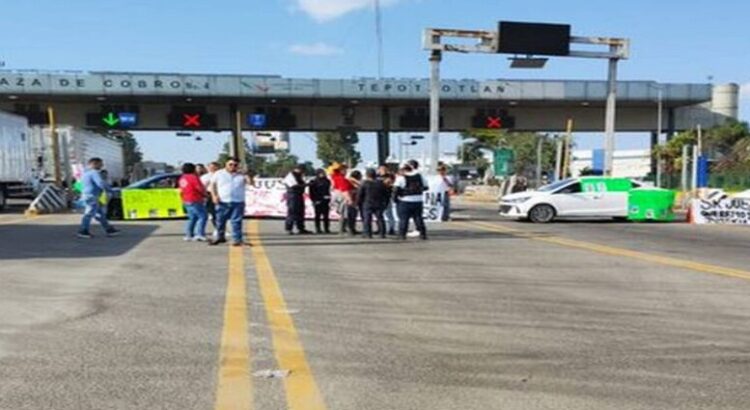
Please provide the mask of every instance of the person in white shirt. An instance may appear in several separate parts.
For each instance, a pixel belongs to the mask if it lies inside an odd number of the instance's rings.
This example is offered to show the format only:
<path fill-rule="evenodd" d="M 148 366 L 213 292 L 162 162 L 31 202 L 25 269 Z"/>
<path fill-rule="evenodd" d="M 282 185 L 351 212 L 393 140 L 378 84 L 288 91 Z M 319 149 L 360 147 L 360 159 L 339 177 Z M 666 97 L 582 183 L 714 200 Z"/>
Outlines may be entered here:
<path fill-rule="evenodd" d="M 210 162 L 208 166 L 204 168 L 206 172 L 199 172 L 200 178 L 201 183 L 206 187 L 206 191 L 209 193 L 209 197 L 206 203 L 206 210 L 210 220 L 213 226 L 214 231 L 216 231 L 217 227 L 216 208 L 210 195 L 211 189 L 210 184 L 213 176 L 220 168 L 221 170 L 221 165 L 217 162 Z"/>
<path fill-rule="evenodd" d="M 434 176 L 430 177 L 430 191 L 437 193 L 443 206 L 442 221 L 450 221 L 450 195 L 455 193 L 455 189 L 453 180 L 447 173 L 447 166 L 440 164 L 437 170 L 438 174 Z"/>
<path fill-rule="evenodd" d="M 424 198 L 424 193 L 428 188 L 428 181 L 418 172 L 413 169 L 411 165 L 407 164 L 401 168 L 400 174 L 396 179 L 394 186 L 397 203 L 397 208 L 399 219 L 399 238 L 405 241 L 408 225 L 410 219 L 413 219 L 417 230 L 421 239 L 426 240 L 427 238 L 426 229 L 423 218 Z"/>
<path fill-rule="evenodd" d="M 217 228 L 213 240 L 208 243 L 214 245 L 221 243 L 226 242 L 226 238 L 225 234 L 227 221 L 230 221 L 232 229 L 232 246 L 243 246 L 243 232 L 242 225 L 245 205 L 246 185 L 246 177 L 243 173 L 239 172 L 239 160 L 231 156 L 227 161 L 224 169 L 218 171 L 212 176 L 210 184 L 212 200 L 216 207 Z"/>

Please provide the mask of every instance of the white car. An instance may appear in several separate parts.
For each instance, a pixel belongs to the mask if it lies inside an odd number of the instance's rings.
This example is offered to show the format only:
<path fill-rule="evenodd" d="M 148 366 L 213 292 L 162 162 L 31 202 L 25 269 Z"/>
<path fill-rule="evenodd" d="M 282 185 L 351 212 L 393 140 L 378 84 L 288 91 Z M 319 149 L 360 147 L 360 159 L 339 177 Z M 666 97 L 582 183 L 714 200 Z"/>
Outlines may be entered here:
<path fill-rule="evenodd" d="M 611 217 L 617 219 L 626 219 L 628 215 L 628 193 L 631 189 L 641 187 L 640 183 L 623 178 L 587 177 L 582 177 L 562 180 L 542 187 L 536 191 L 530 191 L 520 192 L 504 196 L 499 201 L 499 213 L 503 216 L 518 219 L 527 219 L 536 223 L 549 223 L 557 217 Z"/>

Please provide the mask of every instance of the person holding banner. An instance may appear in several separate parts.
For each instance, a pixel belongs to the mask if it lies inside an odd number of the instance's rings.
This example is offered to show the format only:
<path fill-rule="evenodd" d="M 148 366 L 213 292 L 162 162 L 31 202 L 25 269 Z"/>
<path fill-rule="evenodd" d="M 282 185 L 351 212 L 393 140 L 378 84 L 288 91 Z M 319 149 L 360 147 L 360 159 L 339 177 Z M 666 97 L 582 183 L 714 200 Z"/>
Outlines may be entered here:
<path fill-rule="evenodd" d="M 430 181 L 430 190 L 438 195 L 439 200 L 443 206 L 442 221 L 445 222 L 450 220 L 450 195 L 455 193 L 454 183 L 451 177 L 447 173 L 447 168 L 444 164 L 440 164 L 437 169 L 438 174 L 432 177 Z"/>
<path fill-rule="evenodd" d="M 359 188 L 362 182 L 362 173 L 357 170 L 353 170 L 349 175 L 348 180 L 352 187 L 349 193 L 349 201 L 346 202 L 345 211 L 346 218 L 342 217 L 349 231 L 349 235 L 352 236 L 359 234 L 356 229 L 357 217 L 362 211 L 358 204 L 358 200 L 357 196 Z"/>
<path fill-rule="evenodd" d="M 346 233 L 348 228 L 352 231 L 351 235 L 355 235 L 354 228 L 350 225 L 349 210 L 353 204 L 353 198 L 352 191 L 355 189 L 352 183 L 346 176 L 347 170 L 347 166 L 343 164 L 334 164 L 332 167 L 331 179 L 334 192 L 333 198 L 334 204 L 340 217 L 340 232 L 342 235 Z M 355 219 L 356 222 L 356 214 Z"/>
<path fill-rule="evenodd" d="M 217 225 L 216 208 L 210 194 L 211 190 L 210 186 L 212 179 L 215 174 L 221 167 L 218 162 L 212 162 L 208 164 L 206 170 L 207 172 L 203 174 L 199 173 L 200 179 L 209 194 L 206 203 L 206 208 L 207 214 L 213 226 L 215 232 L 217 229 Z"/>
<path fill-rule="evenodd" d="M 285 223 L 285 229 L 289 235 L 292 235 L 294 227 L 296 226 L 299 234 L 303 235 L 313 233 L 305 228 L 305 200 L 304 196 L 306 185 L 303 175 L 304 169 L 303 165 L 298 165 L 284 178 L 283 182 L 286 187 L 287 215 Z"/>
<path fill-rule="evenodd" d="M 325 233 L 330 235 L 330 218 L 331 188 L 331 182 L 328 178 L 324 169 L 318 169 L 316 172 L 316 177 L 308 183 L 310 198 L 314 206 L 316 234 L 320 234 Z M 321 228 L 321 219 L 323 226 L 324 231 Z"/>
<path fill-rule="evenodd" d="M 393 194 L 393 185 L 395 181 L 395 177 L 390 171 L 387 166 L 383 165 L 378 168 L 378 179 L 384 183 L 388 191 L 387 199 L 385 204 L 384 213 L 388 231 L 388 235 L 396 235 L 396 220 L 394 211 Z"/>
<path fill-rule="evenodd" d="M 394 185 L 399 219 L 399 239 L 406 240 L 407 229 L 410 219 L 413 219 L 420 237 L 423 241 L 427 239 L 426 227 L 423 219 L 424 199 L 424 193 L 428 188 L 428 182 L 420 173 L 413 169 L 411 165 L 405 164 L 401 169 L 400 175 L 397 177 Z"/>
<path fill-rule="evenodd" d="M 389 191 L 384 182 L 377 178 L 377 175 L 374 169 L 368 169 L 365 174 L 366 178 L 359 188 L 356 196 L 359 209 L 361 210 L 363 223 L 363 236 L 370 239 L 373 237 L 372 230 L 372 221 L 374 215 L 378 228 L 378 233 L 382 239 L 386 237 L 386 229 L 383 212 L 386 205 L 389 201 L 388 195 Z"/>
<path fill-rule="evenodd" d="M 247 183 L 246 177 L 243 173 L 239 172 L 239 160 L 234 157 L 230 157 L 227 161 L 224 169 L 216 172 L 211 181 L 211 194 L 213 202 L 216 206 L 217 220 L 217 230 L 209 245 L 215 245 L 226 242 L 226 224 L 230 220 L 232 229 L 232 246 L 243 246 L 243 230 L 242 226 L 245 206 L 246 183 Z"/>

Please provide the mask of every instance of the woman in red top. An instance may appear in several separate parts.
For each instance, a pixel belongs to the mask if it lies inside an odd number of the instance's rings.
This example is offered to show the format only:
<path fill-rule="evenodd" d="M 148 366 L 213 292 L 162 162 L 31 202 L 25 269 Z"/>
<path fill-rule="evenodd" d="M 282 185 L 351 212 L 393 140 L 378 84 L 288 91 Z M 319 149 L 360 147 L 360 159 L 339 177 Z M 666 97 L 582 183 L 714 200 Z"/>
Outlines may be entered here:
<path fill-rule="evenodd" d="M 185 163 L 182 167 L 182 174 L 178 182 L 178 186 L 180 190 L 182 201 L 188 217 L 188 220 L 185 227 L 185 241 L 206 241 L 205 231 L 207 220 L 207 211 L 205 205 L 205 201 L 207 194 L 206 189 L 196 172 L 196 168 L 194 164 L 190 163 Z"/>

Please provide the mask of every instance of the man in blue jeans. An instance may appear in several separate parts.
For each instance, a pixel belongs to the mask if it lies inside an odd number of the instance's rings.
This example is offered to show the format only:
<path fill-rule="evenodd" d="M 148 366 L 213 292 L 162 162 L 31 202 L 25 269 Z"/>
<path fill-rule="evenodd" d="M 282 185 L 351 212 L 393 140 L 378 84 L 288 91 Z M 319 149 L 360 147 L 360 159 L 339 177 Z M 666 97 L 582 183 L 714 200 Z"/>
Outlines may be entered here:
<path fill-rule="evenodd" d="M 210 190 L 213 202 L 216 206 L 217 222 L 217 227 L 214 237 L 208 244 L 215 245 L 226 242 L 226 226 L 228 220 L 231 223 L 232 233 L 232 246 L 243 246 L 243 230 L 242 225 L 245 205 L 246 183 L 246 178 L 244 174 L 239 171 L 239 160 L 234 157 L 230 157 L 225 164 L 225 168 L 215 173 L 211 179 L 210 186 Z"/>
<path fill-rule="evenodd" d="M 82 189 L 81 198 L 85 205 L 85 209 L 77 237 L 84 239 L 88 239 L 93 237 L 90 232 L 90 227 L 92 219 L 97 219 L 108 236 L 114 236 L 120 232 L 110 225 L 107 220 L 106 212 L 103 212 L 102 205 L 99 200 L 103 192 L 106 192 L 110 198 L 113 193 L 112 189 L 106 181 L 102 177 L 100 172 L 103 166 L 103 160 L 95 157 L 90 159 L 88 163 L 88 168 L 84 173 L 81 178 Z"/>

